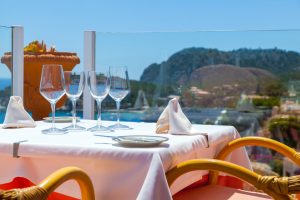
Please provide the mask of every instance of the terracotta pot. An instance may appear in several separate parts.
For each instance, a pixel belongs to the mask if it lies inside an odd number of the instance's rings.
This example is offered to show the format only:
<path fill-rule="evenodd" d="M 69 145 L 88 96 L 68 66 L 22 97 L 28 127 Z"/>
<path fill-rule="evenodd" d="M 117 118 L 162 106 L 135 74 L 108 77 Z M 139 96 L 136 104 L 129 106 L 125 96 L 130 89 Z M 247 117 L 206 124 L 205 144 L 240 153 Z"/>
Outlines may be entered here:
<path fill-rule="evenodd" d="M 45 64 L 57 64 L 62 65 L 64 71 L 72 71 L 76 64 L 80 64 L 80 60 L 76 53 L 62 52 L 56 52 L 34 53 L 24 52 L 24 103 L 25 109 L 32 112 L 32 117 L 36 120 L 40 120 L 44 117 L 48 116 L 51 111 L 50 103 L 43 97 L 41 95 L 39 91 L 39 87 L 41 76 L 42 66 Z M 12 58 L 11 53 L 5 53 L 3 57 L 1 57 L 1 62 L 7 65 L 10 70 L 12 70 Z M 66 95 L 61 100 L 56 103 L 56 108 L 63 106 L 66 99 Z"/>

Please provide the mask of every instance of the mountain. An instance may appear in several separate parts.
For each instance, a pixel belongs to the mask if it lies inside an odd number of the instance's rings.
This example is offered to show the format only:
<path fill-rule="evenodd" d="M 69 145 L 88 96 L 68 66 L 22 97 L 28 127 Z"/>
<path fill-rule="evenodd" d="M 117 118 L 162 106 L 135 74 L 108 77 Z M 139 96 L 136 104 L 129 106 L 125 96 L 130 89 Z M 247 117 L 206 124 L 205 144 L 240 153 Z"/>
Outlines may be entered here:
<path fill-rule="evenodd" d="M 230 51 L 222 51 L 217 49 L 199 48 L 194 47 L 190 48 L 184 49 L 170 56 L 168 60 L 159 64 L 153 63 L 146 68 L 141 76 L 140 81 L 145 82 L 159 84 L 184 84 L 190 80 L 192 73 L 196 70 L 205 66 L 222 64 L 235 65 L 242 68 L 248 67 L 249 68 L 257 68 L 269 71 L 279 77 L 288 74 L 293 74 L 295 72 L 299 72 L 300 60 L 300 53 L 293 51 L 288 51 L 275 48 L 273 49 L 248 49 L 244 48 Z"/>
<path fill-rule="evenodd" d="M 197 86 L 201 86 L 202 89 L 209 91 L 211 91 L 218 87 L 224 86 L 228 88 L 242 88 L 242 91 L 255 92 L 259 84 L 261 92 L 266 91 L 268 86 L 270 82 L 276 81 L 279 79 L 268 71 L 256 68 L 243 68 L 232 65 L 219 64 L 217 65 L 211 65 L 202 67 L 194 70 L 190 77 L 189 81 L 191 85 Z M 225 88 L 222 89 L 225 90 Z"/>

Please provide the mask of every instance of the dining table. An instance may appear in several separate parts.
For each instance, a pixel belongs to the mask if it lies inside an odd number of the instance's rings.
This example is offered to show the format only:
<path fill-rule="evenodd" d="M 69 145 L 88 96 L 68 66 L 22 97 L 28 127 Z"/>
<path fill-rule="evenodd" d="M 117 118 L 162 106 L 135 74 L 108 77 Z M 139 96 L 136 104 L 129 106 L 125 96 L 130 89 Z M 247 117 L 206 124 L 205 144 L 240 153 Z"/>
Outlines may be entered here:
<path fill-rule="evenodd" d="M 229 142 L 240 137 L 239 133 L 233 126 L 193 124 L 193 128 L 200 134 L 179 134 L 175 135 L 169 134 L 155 134 L 156 123 L 134 122 L 121 122 L 132 128 L 127 130 L 116 130 L 112 132 L 95 133 L 88 131 L 72 131 L 58 135 L 42 134 L 41 130 L 48 128 L 52 125 L 45 121 L 37 121 L 35 128 L 0 129 L 0 183 L 10 182 L 14 177 L 25 177 L 34 183 L 38 183 L 57 169 L 68 166 L 76 166 L 84 170 L 91 178 L 95 191 L 96 199 L 114 200 L 118 199 L 129 200 L 137 199 L 146 200 L 164 199 L 165 200 L 172 199 L 172 195 L 201 179 L 209 171 L 197 171 L 189 173 L 177 179 L 171 187 L 168 186 L 165 173 L 183 161 L 200 158 L 214 158 L 223 147 Z M 145 145 L 138 143 L 138 145 L 125 144 L 117 140 L 122 136 L 159 136 L 164 137 L 166 141 L 153 145 Z M 229 155 L 226 160 L 250 169 L 252 168 L 245 148 L 239 148 Z M 57 192 L 80 199 L 80 190 L 74 181 L 68 181 L 57 189 Z M 96 120 L 79 120 L 78 125 L 88 128 L 96 124 Z M 55 123 L 58 128 L 66 127 L 70 123 Z M 103 126 L 113 125 L 114 121 L 102 121 Z"/>

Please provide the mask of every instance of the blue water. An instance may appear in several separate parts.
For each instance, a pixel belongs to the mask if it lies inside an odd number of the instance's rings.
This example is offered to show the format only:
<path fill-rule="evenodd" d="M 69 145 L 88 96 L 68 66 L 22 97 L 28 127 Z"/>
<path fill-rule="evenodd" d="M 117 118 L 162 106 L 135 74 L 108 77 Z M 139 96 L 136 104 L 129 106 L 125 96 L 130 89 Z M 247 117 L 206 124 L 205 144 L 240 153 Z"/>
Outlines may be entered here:
<path fill-rule="evenodd" d="M 11 86 L 11 80 L 12 82 L 11 78 L 0 78 L 0 93 L 2 89 L 3 91 L 6 87 Z M 5 115 L 5 111 L 0 111 L 0 122 L 1 124 L 4 120 Z"/>
<path fill-rule="evenodd" d="M 3 123 L 5 116 L 5 112 L 0 112 L 0 123 Z"/>
<path fill-rule="evenodd" d="M 129 121 L 140 122 L 142 118 L 143 114 L 142 113 L 134 112 L 121 112 L 120 115 L 120 120 L 123 121 Z M 111 121 L 116 121 L 117 117 L 117 114 L 114 112 L 104 112 L 102 113 L 101 114 L 101 118 L 102 120 Z M 57 111 L 56 114 L 56 116 L 71 116 L 71 113 L 69 112 L 61 111 Z M 77 112 L 77 116 L 81 118 L 83 117 L 83 113 L 81 112 Z M 95 115 L 94 119 L 97 119 L 97 113 L 95 113 Z"/>
<path fill-rule="evenodd" d="M 0 78 L 0 90 L 4 90 L 6 87 L 11 86 L 11 81 L 13 81 L 9 78 Z"/>
<path fill-rule="evenodd" d="M 128 112 L 122 112 L 120 115 L 120 120 L 123 121 L 129 121 L 138 122 L 142 121 L 141 119 L 143 114 L 142 113 Z M 111 121 L 116 121 L 116 113 L 107 112 L 103 112 L 105 113 L 102 113 L 102 120 Z M 57 111 L 56 114 L 56 116 L 71 116 L 71 113 L 69 112 L 61 111 Z M 1 111 L 3 112 L 0 112 L 0 123 L 3 123 L 5 116 L 5 111 Z M 83 115 L 82 112 L 78 112 L 77 115 L 78 117 L 82 118 Z M 95 113 L 95 115 L 95 120 L 97 117 Z"/>

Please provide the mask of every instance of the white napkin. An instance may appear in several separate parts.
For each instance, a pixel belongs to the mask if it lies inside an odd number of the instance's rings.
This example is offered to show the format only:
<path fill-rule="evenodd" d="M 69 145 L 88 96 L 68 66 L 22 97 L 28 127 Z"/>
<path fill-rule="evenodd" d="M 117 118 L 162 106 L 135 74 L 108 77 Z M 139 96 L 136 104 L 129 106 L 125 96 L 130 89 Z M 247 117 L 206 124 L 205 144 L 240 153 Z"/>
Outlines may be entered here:
<path fill-rule="evenodd" d="M 36 126 L 35 122 L 32 118 L 26 111 L 24 108 L 22 98 L 19 96 L 11 96 L 8 105 L 6 113 L 4 122 L 2 128 L 17 128 L 30 127 L 34 127 Z"/>
<path fill-rule="evenodd" d="M 191 123 L 188 119 L 183 112 L 179 103 L 177 99 L 173 97 L 169 102 L 167 106 L 160 116 L 156 124 L 156 133 L 160 134 L 167 133 L 177 135 L 203 135 L 205 138 L 207 142 L 207 147 L 209 147 L 208 134 L 206 133 L 201 133 L 197 130 L 193 128 Z"/>
<path fill-rule="evenodd" d="M 169 101 L 168 105 L 162 113 L 159 118 L 157 122 L 156 131 L 156 133 L 161 133 L 180 134 L 187 134 L 191 133 L 192 129 L 192 125 L 182 111 L 181 107 L 176 98 L 174 98 Z"/>

